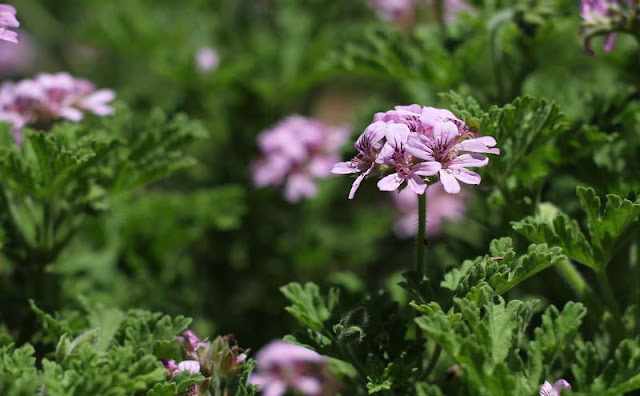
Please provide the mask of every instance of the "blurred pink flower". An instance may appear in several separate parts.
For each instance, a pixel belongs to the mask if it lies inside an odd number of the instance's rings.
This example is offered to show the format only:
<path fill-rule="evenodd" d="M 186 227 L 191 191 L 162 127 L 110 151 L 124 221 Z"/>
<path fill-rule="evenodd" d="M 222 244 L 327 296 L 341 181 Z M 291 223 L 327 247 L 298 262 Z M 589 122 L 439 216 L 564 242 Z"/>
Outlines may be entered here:
<path fill-rule="evenodd" d="M 14 43 L 16 43 L 20 40 L 17 32 L 11 30 L 7 30 L 7 28 L 16 28 L 20 26 L 20 24 L 16 17 L 16 10 L 13 6 L 5 4 L 0 4 L 0 40 L 8 41 Z"/>
<path fill-rule="evenodd" d="M 440 234 L 443 221 L 448 220 L 457 220 L 462 218 L 465 212 L 467 195 L 464 190 L 459 194 L 450 194 L 445 191 L 442 183 L 438 182 L 429 186 L 426 191 L 427 201 L 427 207 L 426 230 L 428 236 L 436 236 Z M 417 234 L 418 224 L 418 202 L 417 195 L 411 189 L 404 189 L 397 193 L 393 193 L 393 200 L 400 215 L 396 221 L 394 227 L 394 231 L 398 237 L 403 238 L 411 237 Z"/>
<path fill-rule="evenodd" d="M 59 119 L 66 119 L 72 121 L 80 121 L 83 117 L 83 111 L 88 111 L 100 116 L 113 114 L 113 109 L 109 103 L 115 98 L 115 93 L 109 89 L 96 90 L 94 84 L 87 80 L 74 78 L 67 73 L 48 74 L 42 73 L 31 79 L 26 79 L 16 83 L 6 82 L 0 86 L 0 120 L 10 122 L 13 126 L 13 133 L 18 135 L 21 128 L 26 125 L 33 125 L 47 129 L 53 121 Z"/>
<path fill-rule="evenodd" d="M 220 60 L 218 52 L 214 49 L 210 47 L 202 47 L 196 52 L 195 59 L 196 64 L 199 70 L 203 72 L 209 72 L 214 70 L 218 68 Z"/>
<path fill-rule="evenodd" d="M 322 373 L 327 358 L 311 350 L 282 340 L 272 342 L 259 351 L 256 357 L 257 371 L 249 376 L 248 383 L 258 386 L 258 390 L 266 396 L 283 396 L 287 390 L 296 391 L 309 396 L 321 394 L 323 387 Z"/>
<path fill-rule="evenodd" d="M 562 389 L 567 389 L 571 390 L 571 385 L 567 381 L 563 379 L 559 379 L 552 385 L 546 381 L 545 382 L 540 389 L 539 396 L 561 396 Z"/>
<path fill-rule="evenodd" d="M 386 21 L 399 21 L 404 20 L 416 11 L 417 6 L 422 3 L 433 6 L 434 0 L 369 0 L 369 4 L 378 14 L 380 18 Z M 452 22 L 461 11 L 470 9 L 469 5 L 464 0 L 445 0 L 443 4 L 444 8 L 444 17 L 446 22 Z"/>
<path fill-rule="evenodd" d="M 36 58 L 35 42 L 28 34 L 21 34 L 20 41 L 16 44 L 0 40 L 0 77 L 12 76 L 18 74 L 24 74 L 32 69 Z"/>
<path fill-rule="evenodd" d="M 415 7 L 416 1 L 414 0 L 369 0 L 369 4 L 378 14 L 381 19 L 388 21 L 396 21 L 404 18 L 413 12 Z"/>
<path fill-rule="evenodd" d="M 339 159 L 340 149 L 350 135 L 349 130 L 344 127 L 334 127 L 317 120 L 300 116 L 294 115 L 288 117 L 274 126 L 261 133 L 258 137 L 258 143 L 262 153 L 262 157 L 253 163 L 252 168 L 254 184 L 259 187 L 284 185 L 285 199 L 290 202 L 295 202 L 305 197 L 313 197 L 317 194 L 316 180 L 327 177 L 331 172 L 332 167 Z"/>
<path fill-rule="evenodd" d="M 592 55 L 593 51 L 590 46 L 590 42 L 593 36 L 591 32 L 596 32 L 601 29 L 608 30 L 613 30 L 610 26 L 612 18 L 614 14 L 623 13 L 619 1 L 623 1 L 627 6 L 631 6 L 633 0 L 581 0 L 580 7 L 580 13 L 584 21 L 582 29 L 587 35 L 585 39 L 585 50 Z M 615 45 L 616 37 L 614 33 L 610 33 L 605 38 L 603 45 L 603 49 L 607 52 L 612 51 Z"/>

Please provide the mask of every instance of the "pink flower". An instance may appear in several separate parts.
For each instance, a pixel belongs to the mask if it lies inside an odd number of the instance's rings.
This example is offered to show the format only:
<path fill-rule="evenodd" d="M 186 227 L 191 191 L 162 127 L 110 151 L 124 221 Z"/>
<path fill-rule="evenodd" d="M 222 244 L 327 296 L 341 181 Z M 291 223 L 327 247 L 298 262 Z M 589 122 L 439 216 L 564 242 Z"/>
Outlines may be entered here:
<path fill-rule="evenodd" d="M 16 44 L 0 40 L 0 77 L 7 77 L 28 72 L 33 68 L 36 55 L 36 45 L 34 41 L 29 35 L 21 34 L 20 41 Z"/>
<path fill-rule="evenodd" d="M 317 192 L 316 181 L 330 175 L 333 166 L 339 159 L 339 152 L 349 135 L 348 129 L 341 127 L 334 127 L 314 119 L 295 115 L 287 118 L 259 135 L 258 142 L 263 156 L 252 165 L 254 184 L 259 187 L 285 185 L 284 191 L 285 199 L 290 202 L 295 202 L 305 197 L 314 197 Z"/>
<path fill-rule="evenodd" d="M 495 148 L 496 142 L 492 137 L 478 137 L 448 110 L 411 105 L 409 106 L 396 106 L 394 110 L 375 114 L 372 123 L 359 138 L 355 146 L 359 154 L 350 161 L 336 164 L 331 172 L 338 174 L 359 174 L 352 186 L 349 196 L 351 200 L 363 179 L 377 172 L 381 177 L 378 183 L 378 188 L 383 191 L 393 191 L 403 187 L 404 183 L 417 194 L 424 194 L 429 180 L 424 178 L 438 174 L 446 192 L 455 193 L 460 191 L 459 182 L 470 184 L 480 184 L 480 175 L 465 168 L 485 166 L 488 162 L 488 158 L 477 153 L 499 154 L 499 149 Z"/>
<path fill-rule="evenodd" d="M 168 378 L 172 378 L 179 373 L 184 371 L 188 372 L 192 374 L 196 374 L 200 372 L 200 362 L 193 360 L 186 360 L 176 364 L 175 360 L 170 360 L 160 359 L 166 369 Z"/>
<path fill-rule="evenodd" d="M 539 396 L 561 396 L 562 389 L 567 389 L 571 390 L 571 385 L 567 381 L 563 379 L 559 379 L 552 385 L 546 381 L 545 382 L 540 389 Z"/>
<path fill-rule="evenodd" d="M 427 201 L 427 210 L 426 227 L 427 235 L 432 237 L 440 234 L 442 222 L 445 220 L 457 220 L 462 218 L 464 214 L 466 206 L 466 194 L 464 190 L 459 194 L 450 194 L 445 192 L 442 183 L 436 182 L 428 187 L 426 191 Z M 411 189 L 405 189 L 401 191 L 393 194 L 393 199 L 400 216 L 396 221 L 394 227 L 394 231 L 398 237 L 403 238 L 410 237 L 416 235 L 418 226 L 418 201 L 417 196 Z"/>
<path fill-rule="evenodd" d="M 377 163 L 375 163 L 378 153 L 382 147 L 381 140 L 385 137 L 386 125 L 384 122 L 375 122 L 367 127 L 361 136 L 359 137 L 354 145 L 358 153 L 351 161 L 337 163 L 332 167 L 331 172 L 335 174 L 351 174 L 360 173 L 353 183 L 349 195 L 349 200 L 353 198 L 363 179 L 367 176 L 372 173 Z"/>
<path fill-rule="evenodd" d="M 19 41 L 19 37 L 17 33 L 11 30 L 7 30 L 7 28 L 15 28 L 20 26 L 20 24 L 16 17 L 16 9 L 12 6 L 5 4 L 0 4 L 0 40 L 8 41 L 13 43 L 17 43 Z"/>
<path fill-rule="evenodd" d="M 618 0 L 581 0 L 580 9 L 580 13 L 584 21 L 582 28 L 586 34 L 585 43 L 585 50 L 592 55 L 593 51 L 590 47 L 590 42 L 593 36 L 597 34 L 600 30 L 604 31 L 615 31 L 617 27 L 611 26 L 614 16 L 626 17 L 626 12 L 621 8 Z M 610 33 L 605 38 L 603 45 L 603 49 L 607 52 L 612 51 L 615 45 L 616 37 L 614 33 Z M 630 7 L 633 0 L 623 0 Z"/>
<path fill-rule="evenodd" d="M 406 20 L 411 14 L 415 13 L 418 5 L 422 3 L 425 4 L 433 5 L 434 0 L 369 0 L 369 4 L 378 14 L 380 18 L 386 21 L 399 21 Z M 463 0 L 446 0 L 443 2 L 445 22 L 450 22 L 454 20 L 457 14 L 470 8 Z"/>
<path fill-rule="evenodd" d="M 369 0 L 369 4 L 378 14 L 381 19 L 388 21 L 396 21 L 404 18 L 413 12 L 415 7 L 415 0 Z"/>
<path fill-rule="evenodd" d="M 409 139 L 407 151 L 416 157 L 428 161 L 436 161 L 442 165 L 439 173 L 441 182 L 448 193 L 458 193 L 460 189 L 459 181 L 468 184 L 479 184 L 481 180 L 480 175 L 467 169 L 469 167 L 481 167 L 488 164 L 488 158 L 482 155 L 474 154 L 459 154 L 463 152 L 499 154 L 499 148 L 490 148 L 496 145 L 495 139 L 489 137 L 469 138 L 469 132 L 464 129 L 464 125 L 457 119 L 444 121 L 436 120 L 433 124 L 430 132 L 414 134 Z"/>
<path fill-rule="evenodd" d="M 182 335 L 177 337 L 177 341 L 181 344 L 186 355 L 192 358 L 196 359 L 198 358 L 197 351 L 202 348 L 207 348 L 208 344 L 207 342 L 199 339 L 192 330 L 185 330 Z"/>
<path fill-rule="evenodd" d="M 218 52 L 214 49 L 210 47 L 201 47 L 197 52 L 195 56 L 195 62 L 199 70 L 203 72 L 209 72 L 215 70 L 219 65 L 220 60 Z"/>
<path fill-rule="evenodd" d="M 433 161 L 421 162 L 414 164 L 412 158 L 407 150 L 407 142 L 409 138 L 410 132 L 409 128 L 405 125 L 401 124 L 389 124 L 385 133 L 386 142 L 376 160 L 376 162 L 390 165 L 395 167 L 396 172 L 383 177 L 378 183 L 378 188 L 382 191 L 396 191 L 405 180 L 409 188 L 417 194 L 424 194 L 427 187 L 424 177 L 435 175 L 440 170 L 441 166 L 438 162 Z"/>
<path fill-rule="evenodd" d="M 0 86 L 0 120 L 10 122 L 14 127 L 14 135 L 25 125 L 33 125 L 41 129 L 48 129 L 53 121 L 59 119 L 66 119 L 72 121 L 80 121 L 84 116 L 83 111 L 88 111 L 100 116 L 110 115 L 114 111 L 110 104 L 116 94 L 110 90 L 96 90 L 94 85 L 87 80 L 74 78 L 67 73 L 48 74 L 44 73 L 38 75 L 33 79 L 28 79 L 15 83 L 8 82 Z"/>
<path fill-rule="evenodd" d="M 256 358 L 258 372 L 250 375 L 248 383 L 258 386 L 258 390 L 266 396 L 283 396 L 287 390 L 296 391 L 309 396 L 322 394 L 323 386 L 322 372 L 326 363 L 326 357 L 306 348 L 284 341 L 279 340 L 272 342 L 259 351 Z"/>

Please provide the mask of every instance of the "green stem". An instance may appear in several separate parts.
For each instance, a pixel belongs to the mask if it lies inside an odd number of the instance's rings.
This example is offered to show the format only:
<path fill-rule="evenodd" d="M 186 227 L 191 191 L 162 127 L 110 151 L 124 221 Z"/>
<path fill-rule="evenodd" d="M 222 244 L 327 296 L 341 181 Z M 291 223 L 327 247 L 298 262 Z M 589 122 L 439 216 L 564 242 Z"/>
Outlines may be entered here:
<path fill-rule="evenodd" d="M 429 376 L 435 367 L 440 357 L 442 350 L 441 346 L 438 344 L 434 350 L 429 363 L 427 367 L 423 377 L 421 378 L 425 379 Z"/>
<path fill-rule="evenodd" d="M 596 272 L 596 276 L 603 293 L 609 309 L 614 318 L 616 325 L 615 331 L 618 341 L 619 341 L 626 337 L 626 331 L 624 325 L 622 312 L 616 300 L 605 268 Z"/>
<path fill-rule="evenodd" d="M 570 288 L 572 289 L 579 299 L 584 300 L 586 296 L 591 293 L 591 289 L 583 277 L 573 264 L 567 259 L 556 265 L 557 270 L 559 271 L 561 275 L 569 285 Z"/>
<path fill-rule="evenodd" d="M 423 195 L 418 195 L 418 232 L 416 244 L 416 271 L 424 277 L 426 272 L 425 259 L 426 231 L 426 191 Z"/>

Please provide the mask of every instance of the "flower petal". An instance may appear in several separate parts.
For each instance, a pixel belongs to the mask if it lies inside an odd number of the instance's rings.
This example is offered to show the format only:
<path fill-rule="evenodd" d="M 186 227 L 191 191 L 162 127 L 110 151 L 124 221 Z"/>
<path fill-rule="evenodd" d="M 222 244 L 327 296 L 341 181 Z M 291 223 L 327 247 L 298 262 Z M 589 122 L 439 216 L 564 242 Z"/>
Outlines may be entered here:
<path fill-rule="evenodd" d="M 500 148 L 490 148 L 497 144 L 494 138 L 489 136 L 485 136 L 483 137 L 475 138 L 466 140 L 459 143 L 454 146 L 458 151 L 462 151 L 478 153 L 500 154 Z"/>
<path fill-rule="evenodd" d="M 411 169 L 412 173 L 422 176 L 430 176 L 434 175 L 439 172 L 442 167 L 440 163 L 435 161 L 427 161 L 429 162 L 424 162 L 414 165 Z"/>
<path fill-rule="evenodd" d="M 407 184 L 410 189 L 417 194 L 422 195 L 424 194 L 427 188 L 427 185 L 423 179 L 416 175 L 412 175 L 411 177 L 407 179 Z"/>
<path fill-rule="evenodd" d="M 565 380 L 563 379 L 558 379 L 553 385 L 553 389 L 560 395 L 561 390 L 563 389 L 567 389 L 571 390 L 572 389 L 570 384 Z"/>
<path fill-rule="evenodd" d="M 360 171 L 358 168 L 357 163 L 354 161 L 348 161 L 344 162 L 339 162 L 332 166 L 331 173 L 336 174 L 351 174 L 356 173 Z"/>
<path fill-rule="evenodd" d="M 407 141 L 406 151 L 415 157 L 429 161 L 434 161 L 433 151 L 430 147 L 430 140 L 427 136 L 414 133 L 410 135 Z"/>
<path fill-rule="evenodd" d="M 546 380 L 540 389 L 539 394 L 541 396 L 552 396 L 554 392 L 555 393 L 553 389 L 551 384 L 548 382 Z"/>
<path fill-rule="evenodd" d="M 379 190 L 384 191 L 393 191 L 397 190 L 404 180 L 398 173 L 394 173 L 381 179 L 377 184 Z"/>
<path fill-rule="evenodd" d="M 444 188 L 447 193 L 454 194 L 460 192 L 460 186 L 458 182 L 454 176 L 447 170 L 440 170 L 440 180 Z"/>
<path fill-rule="evenodd" d="M 462 182 L 466 184 L 473 184 L 478 185 L 481 181 L 480 175 L 476 173 L 465 168 L 459 168 L 461 169 L 452 170 L 452 175 L 457 179 Z"/>
<path fill-rule="evenodd" d="M 476 154 L 475 155 L 467 154 L 463 154 L 452 161 L 448 166 L 448 168 L 455 169 L 466 167 L 480 167 L 488 165 L 488 158 L 484 156 Z"/>

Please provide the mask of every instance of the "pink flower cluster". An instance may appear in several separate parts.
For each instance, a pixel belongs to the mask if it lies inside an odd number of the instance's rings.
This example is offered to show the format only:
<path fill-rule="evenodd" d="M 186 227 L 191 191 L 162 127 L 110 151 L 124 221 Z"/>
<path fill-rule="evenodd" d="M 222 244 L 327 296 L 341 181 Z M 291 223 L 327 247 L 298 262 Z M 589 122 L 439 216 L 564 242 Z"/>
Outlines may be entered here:
<path fill-rule="evenodd" d="M 467 168 L 484 166 L 488 164 L 488 157 L 477 153 L 499 154 L 495 139 L 488 136 L 476 137 L 474 132 L 448 110 L 420 106 L 415 104 L 408 106 L 396 106 L 394 110 L 374 115 L 373 121 L 356 141 L 355 146 L 358 153 L 351 161 L 337 163 L 332 169 L 333 174 L 357 174 L 348 197 L 352 200 L 363 179 L 371 175 L 379 175 L 378 188 L 382 191 L 394 191 L 406 186 L 417 194 L 425 194 L 427 187 L 427 183 L 433 181 L 427 177 L 438 177 L 446 192 L 454 194 L 460 191 L 460 182 L 467 184 L 480 184 L 481 176 Z"/>
<path fill-rule="evenodd" d="M 588 53 L 593 54 L 590 44 L 592 37 L 600 31 L 604 32 L 613 30 L 616 27 L 610 25 L 614 16 L 618 16 L 624 19 L 625 13 L 621 6 L 620 2 L 624 2 L 628 6 L 632 6 L 632 0 L 581 0 L 580 7 L 580 12 L 584 22 L 582 26 L 583 33 L 586 33 L 585 42 L 585 48 Z M 608 33 L 603 44 L 603 49 L 607 52 L 612 51 L 615 45 L 616 37 L 614 33 Z"/>
<path fill-rule="evenodd" d="M 465 213 L 466 203 L 466 193 L 463 189 L 460 194 L 450 194 L 445 191 L 442 183 L 438 182 L 429 185 L 426 191 L 427 200 L 427 209 L 426 226 L 427 236 L 436 236 L 440 234 L 443 221 L 461 219 Z M 397 193 L 392 194 L 395 205 L 399 213 L 399 216 L 394 225 L 394 231 L 398 237 L 403 238 L 411 237 L 416 235 L 418 227 L 418 201 L 417 196 L 411 189 L 405 189 Z"/>
<path fill-rule="evenodd" d="M 546 381 L 541 387 L 539 392 L 540 396 L 561 396 L 562 390 L 565 389 L 572 390 L 571 385 L 567 381 L 563 379 L 558 379 L 553 385 Z"/>
<path fill-rule="evenodd" d="M 205 384 L 209 384 L 208 378 L 212 377 L 221 378 L 226 376 L 237 369 L 247 359 L 247 355 L 242 353 L 242 349 L 235 345 L 235 341 L 232 335 L 217 337 L 214 342 L 209 342 L 205 340 L 200 340 L 193 331 L 187 330 L 175 340 L 182 346 L 182 354 L 186 359 L 178 363 L 174 360 L 161 359 L 166 371 L 166 374 L 169 379 L 182 372 L 188 372 L 192 374 L 201 374 L 206 378 L 202 383 L 191 386 L 186 392 L 189 395 L 198 395 Z"/>
<path fill-rule="evenodd" d="M 16 44 L 19 40 L 19 34 L 6 28 L 16 28 L 20 26 L 20 24 L 16 17 L 16 10 L 13 6 L 5 4 L 0 4 L 0 40 L 8 41 Z"/>
<path fill-rule="evenodd" d="M 420 0 L 369 0 L 369 6 L 376 11 L 380 18 L 386 21 L 399 21 L 406 20 L 411 14 L 415 12 Z M 444 18 L 446 22 L 452 22 L 459 12 L 469 9 L 469 5 L 462 0 L 445 0 L 443 5 L 444 7 Z M 434 0 L 421 0 L 425 4 L 431 3 L 433 5 Z"/>
<path fill-rule="evenodd" d="M 258 386 L 258 390 L 266 396 L 282 396 L 289 390 L 308 396 L 320 395 L 323 390 L 323 383 L 324 367 L 326 363 L 326 357 L 306 348 L 284 341 L 279 340 L 272 342 L 259 351 L 256 357 L 258 372 L 250 375 L 248 383 Z"/>
<path fill-rule="evenodd" d="M 414 11 L 416 0 L 369 0 L 369 4 L 378 14 L 380 18 L 386 21 L 396 21 L 402 19 Z"/>
<path fill-rule="evenodd" d="M 254 184 L 259 187 L 285 185 L 284 194 L 286 201 L 295 202 L 304 197 L 314 197 L 317 192 L 316 179 L 324 178 L 330 175 L 332 166 L 340 157 L 340 149 L 351 134 L 347 128 L 331 126 L 321 121 L 296 115 L 288 117 L 274 126 L 259 135 L 258 140 L 263 157 L 256 161 L 252 167 Z"/>
<path fill-rule="evenodd" d="M 26 125 L 32 125 L 38 127 L 48 127 L 55 119 L 64 119 L 77 122 L 83 118 L 83 111 L 87 111 L 100 116 L 110 115 L 115 110 L 109 105 L 116 95 L 113 91 L 106 89 L 96 90 L 94 84 L 87 80 L 74 78 L 67 73 L 48 74 L 42 73 L 31 79 L 26 79 L 16 83 L 6 82 L 0 86 L 0 121 L 6 121 L 12 124 L 14 129 L 14 135 L 20 136 L 20 129 Z"/>

